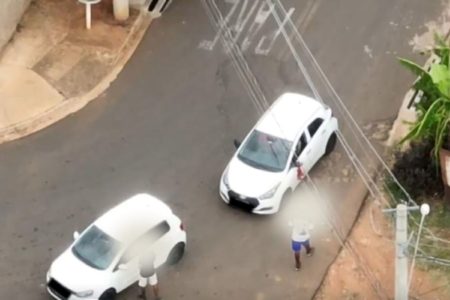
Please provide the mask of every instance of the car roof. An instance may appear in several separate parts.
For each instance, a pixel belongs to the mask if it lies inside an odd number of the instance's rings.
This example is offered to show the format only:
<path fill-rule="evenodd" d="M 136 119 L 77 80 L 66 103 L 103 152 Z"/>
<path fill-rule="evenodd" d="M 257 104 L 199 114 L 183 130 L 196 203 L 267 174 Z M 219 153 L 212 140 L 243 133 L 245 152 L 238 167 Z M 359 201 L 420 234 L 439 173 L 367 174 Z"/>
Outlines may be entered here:
<path fill-rule="evenodd" d="M 284 93 L 277 99 L 259 121 L 255 127 L 256 130 L 278 137 L 280 137 L 290 141 L 294 141 L 300 130 L 305 126 L 307 121 L 323 107 L 321 103 L 314 99 L 307 96 L 295 93 Z"/>
<path fill-rule="evenodd" d="M 124 201 L 108 211 L 95 221 L 93 224 L 109 235 L 119 241 L 126 244 L 135 240 L 152 228 L 164 220 L 166 220 L 172 213 L 171 209 L 164 203 L 160 200 L 148 194 L 138 194 Z"/>

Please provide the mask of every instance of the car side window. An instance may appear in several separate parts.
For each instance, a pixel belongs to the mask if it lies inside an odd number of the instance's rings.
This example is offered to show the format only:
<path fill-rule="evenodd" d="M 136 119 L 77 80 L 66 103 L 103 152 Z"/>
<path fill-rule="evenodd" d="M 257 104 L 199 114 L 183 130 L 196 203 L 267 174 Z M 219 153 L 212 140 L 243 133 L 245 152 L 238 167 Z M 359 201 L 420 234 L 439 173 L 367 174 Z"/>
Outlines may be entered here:
<path fill-rule="evenodd" d="M 308 130 L 309 132 L 311 137 L 315 136 L 314 135 L 317 131 L 323 122 L 324 120 L 321 118 L 317 118 L 308 126 Z"/>
<path fill-rule="evenodd" d="M 125 264 L 137 256 L 142 249 L 149 246 L 170 231 L 170 226 L 165 220 L 151 229 L 128 247 L 128 248 L 124 253 L 121 258 L 119 264 Z"/>
<path fill-rule="evenodd" d="M 158 240 L 159 239 L 168 232 L 170 231 L 170 227 L 168 223 L 165 221 L 163 221 L 151 229 L 146 235 L 151 239 L 154 241 Z"/>
<path fill-rule="evenodd" d="M 307 144 L 307 140 L 306 135 L 307 134 L 303 133 L 300 138 L 299 141 L 296 146 L 295 155 L 298 159 L 298 157 L 302 152 L 305 148 Z"/>

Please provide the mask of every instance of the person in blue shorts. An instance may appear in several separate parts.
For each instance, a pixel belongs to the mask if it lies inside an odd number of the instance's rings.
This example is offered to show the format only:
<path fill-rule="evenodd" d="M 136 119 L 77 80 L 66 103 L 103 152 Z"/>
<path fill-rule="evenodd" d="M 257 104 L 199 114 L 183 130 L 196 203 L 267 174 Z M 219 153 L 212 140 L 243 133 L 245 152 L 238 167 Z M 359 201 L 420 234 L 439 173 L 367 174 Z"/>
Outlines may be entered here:
<path fill-rule="evenodd" d="M 314 248 L 310 244 L 310 235 L 309 230 L 312 229 L 312 225 L 308 225 L 307 223 L 303 222 L 297 222 L 293 223 L 289 223 L 292 227 L 291 243 L 292 251 L 294 252 L 295 264 L 295 268 L 297 271 L 301 269 L 301 264 L 300 253 L 303 246 L 306 250 L 307 256 L 311 256 L 314 252 Z"/>

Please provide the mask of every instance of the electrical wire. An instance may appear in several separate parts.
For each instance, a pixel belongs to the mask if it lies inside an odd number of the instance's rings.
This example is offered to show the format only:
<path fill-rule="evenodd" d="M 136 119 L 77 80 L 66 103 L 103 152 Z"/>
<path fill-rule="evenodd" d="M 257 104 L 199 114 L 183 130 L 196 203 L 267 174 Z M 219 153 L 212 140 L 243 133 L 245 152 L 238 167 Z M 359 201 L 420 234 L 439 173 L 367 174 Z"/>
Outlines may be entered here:
<path fill-rule="evenodd" d="M 286 32 L 285 28 L 281 26 L 282 22 L 280 16 L 274 9 L 272 13 L 298 65 L 306 79 L 316 98 L 324 104 L 330 104 L 324 102 L 315 85 L 308 71 L 292 43 L 293 36 L 301 45 L 312 63 L 312 67 L 319 73 L 319 78 L 326 82 L 325 86 L 332 92 L 332 97 L 326 98 L 332 100 L 337 99 L 334 102 L 338 108 L 345 112 L 344 116 L 344 120 L 349 120 L 352 126 L 349 127 L 362 149 L 365 149 L 359 138 L 363 139 L 365 144 L 390 178 L 400 189 L 410 205 L 417 206 L 417 204 L 398 180 L 392 172 L 386 163 L 373 146 L 363 132 L 349 111 L 323 71 L 290 18 L 286 22 L 292 27 L 292 32 L 290 36 Z M 386 200 L 367 170 L 366 171 L 361 162 L 350 148 L 350 152 L 347 147 L 346 151 L 355 167 L 368 188 L 372 196 L 384 200 L 383 202 L 390 207 L 390 204 Z M 450 244 L 450 241 L 435 236 L 430 229 L 425 227 L 424 230 L 427 234 L 425 237 L 448 244 Z M 266 2 L 274 7 L 278 7 L 285 17 L 288 13 L 279 0 L 266 0 Z M 347 141 L 343 136 L 341 132 L 339 136 L 342 144 L 349 146 Z M 389 188 L 385 189 L 393 200 L 396 200 Z M 415 218 L 411 218 L 416 225 L 420 225 Z M 377 191 L 378 197 L 372 192 L 374 187 Z M 368 156 L 371 156 L 366 151 L 362 151 Z M 368 185 L 369 181 L 373 188 Z"/>
<path fill-rule="evenodd" d="M 261 108 L 268 107 L 269 105 L 262 92 L 256 79 L 252 73 L 241 53 L 239 48 L 236 49 L 234 41 L 230 46 L 230 40 L 233 41 L 233 40 L 229 31 L 223 21 L 223 17 L 221 16 L 220 11 L 217 13 L 218 9 L 214 2 L 203 1 L 202 3 L 205 5 L 208 15 L 213 22 L 217 27 L 222 29 L 223 35 L 222 41 L 226 48 L 228 54 L 230 54 L 236 68 L 241 79 L 244 77 L 243 83 L 252 98 L 254 103 L 256 104 L 257 110 L 261 111 Z M 355 250 L 348 246 L 344 242 L 345 238 L 342 238 L 342 234 L 339 229 L 328 217 L 327 219 L 341 246 L 348 248 L 350 253 L 354 255 L 360 263 L 362 261 L 361 257 L 356 254 Z M 366 269 L 365 271 L 367 278 L 372 277 L 370 281 L 378 295 L 380 293 L 379 288 L 380 284 L 373 284 L 373 275 L 371 276 Z M 259 99 L 256 94 L 263 95 Z M 212 8 L 207 4 L 212 3 Z M 248 79 L 244 76 L 250 77 Z M 311 179 L 310 182 L 314 183 Z M 364 266 L 364 263 L 361 264 Z"/>

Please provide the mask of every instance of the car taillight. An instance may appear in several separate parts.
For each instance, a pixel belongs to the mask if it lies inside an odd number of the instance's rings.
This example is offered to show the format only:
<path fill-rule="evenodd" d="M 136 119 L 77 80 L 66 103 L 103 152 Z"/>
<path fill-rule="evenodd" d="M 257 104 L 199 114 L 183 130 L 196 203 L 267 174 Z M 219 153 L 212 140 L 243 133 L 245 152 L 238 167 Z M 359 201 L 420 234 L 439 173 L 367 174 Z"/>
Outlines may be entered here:
<path fill-rule="evenodd" d="M 180 229 L 183 231 L 185 231 L 185 227 L 183 223 L 181 221 L 180 225 Z"/>

